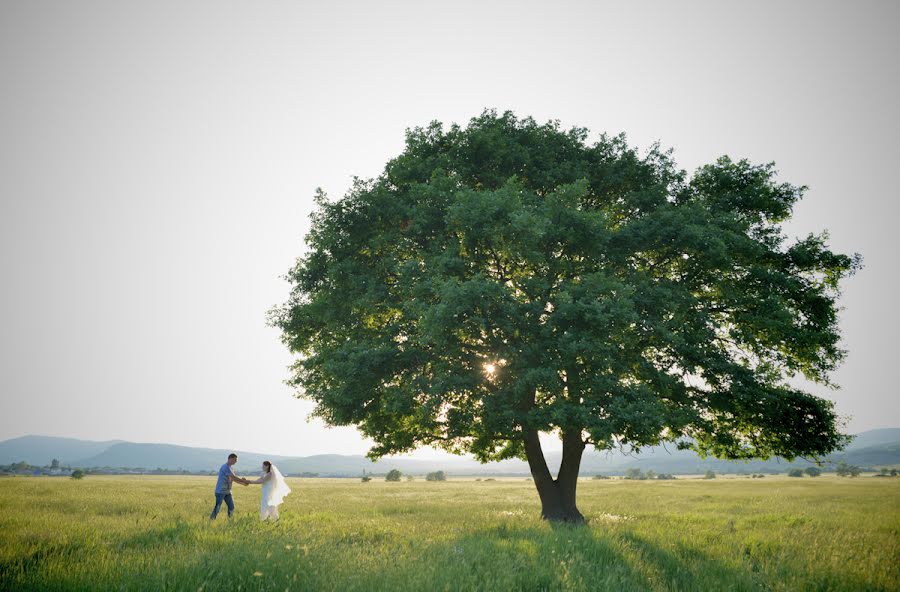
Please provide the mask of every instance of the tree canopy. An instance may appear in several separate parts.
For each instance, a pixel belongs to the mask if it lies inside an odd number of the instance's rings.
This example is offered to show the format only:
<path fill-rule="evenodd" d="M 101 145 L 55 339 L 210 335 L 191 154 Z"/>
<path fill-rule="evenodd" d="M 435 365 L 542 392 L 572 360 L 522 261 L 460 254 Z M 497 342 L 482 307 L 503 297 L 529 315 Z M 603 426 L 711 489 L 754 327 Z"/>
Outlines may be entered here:
<path fill-rule="evenodd" d="M 861 267 L 859 256 L 831 252 L 825 232 L 789 242 L 781 227 L 807 188 L 777 181 L 774 163 L 756 164 L 724 156 L 688 176 L 657 143 L 641 155 L 619 134 L 588 142 L 588 131 L 487 110 L 464 127 L 437 123 L 407 131 L 405 148 L 376 179 L 358 180 L 342 199 L 331 201 L 319 190 L 305 251 L 287 277 L 293 287 L 289 300 L 271 312 L 270 322 L 281 329 L 284 342 L 297 356 L 289 382 L 316 404 L 314 414 L 333 425 L 355 425 L 376 443 L 369 453 L 373 458 L 427 444 L 486 460 L 526 457 L 543 479 L 538 432 L 559 432 L 565 445 L 559 479 L 577 468 L 585 443 L 602 450 L 624 443 L 637 448 L 681 439 L 701 453 L 726 458 L 819 456 L 843 445 L 832 403 L 789 384 L 796 375 L 833 387 L 828 375 L 846 355 L 839 345 L 838 309 L 839 281 Z"/>

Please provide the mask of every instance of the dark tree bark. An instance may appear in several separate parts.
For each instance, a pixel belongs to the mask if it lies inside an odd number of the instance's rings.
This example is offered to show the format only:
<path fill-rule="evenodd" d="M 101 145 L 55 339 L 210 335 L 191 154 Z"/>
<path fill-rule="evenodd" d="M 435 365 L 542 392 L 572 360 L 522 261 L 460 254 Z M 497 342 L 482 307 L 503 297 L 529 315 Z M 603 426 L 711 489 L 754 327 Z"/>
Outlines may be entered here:
<path fill-rule="evenodd" d="M 576 506 L 576 491 L 578 474 L 582 455 L 585 445 L 581 437 L 580 430 L 565 432 L 563 436 L 563 455 L 557 479 L 553 479 L 546 462 L 539 439 L 537 430 L 529 430 L 525 437 L 525 450 L 532 476 L 542 504 L 542 518 L 550 521 L 577 524 L 585 524 L 585 519 Z"/>

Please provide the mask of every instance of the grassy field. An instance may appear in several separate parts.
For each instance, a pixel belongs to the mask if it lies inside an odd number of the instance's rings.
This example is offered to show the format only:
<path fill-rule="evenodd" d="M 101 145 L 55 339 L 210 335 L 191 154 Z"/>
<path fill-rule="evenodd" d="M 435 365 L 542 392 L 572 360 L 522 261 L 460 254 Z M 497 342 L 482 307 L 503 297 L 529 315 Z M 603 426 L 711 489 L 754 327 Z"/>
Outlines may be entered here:
<path fill-rule="evenodd" d="M 900 582 L 900 479 L 820 477 L 633 482 L 620 480 L 586 481 L 579 484 L 580 508 L 590 521 L 589 528 L 552 527 L 538 518 L 539 508 L 533 485 L 527 480 L 367 483 L 356 480 L 289 479 L 294 492 L 286 499 L 279 524 L 259 523 L 259 488 L 235 486 L 236 518 L 209 523 L 214 477 L 110 477 L 90 476 L 79 482 L 64 478 L 0 478 L 0 590 L 143 589 L 180 590 L 734 590 L 899 590 Z"/>

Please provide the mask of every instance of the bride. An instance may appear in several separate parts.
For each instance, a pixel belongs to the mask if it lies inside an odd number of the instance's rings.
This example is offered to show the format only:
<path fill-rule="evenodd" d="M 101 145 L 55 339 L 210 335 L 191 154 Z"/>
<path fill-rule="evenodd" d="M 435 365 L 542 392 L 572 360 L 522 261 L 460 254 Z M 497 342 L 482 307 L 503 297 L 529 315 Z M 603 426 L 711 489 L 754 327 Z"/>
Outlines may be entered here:
<path fill-rule="evenodd" d="M 271 518 L 277 521 L 279 517 L 278 506 L 283 502 L 283 498 L 291 492 L 281 472 L 270 461 L 263 461 L 263 472 L 259 478 L 247 483 L 254 484 L 262 484 L 260 515 L 262 521 Z"/>

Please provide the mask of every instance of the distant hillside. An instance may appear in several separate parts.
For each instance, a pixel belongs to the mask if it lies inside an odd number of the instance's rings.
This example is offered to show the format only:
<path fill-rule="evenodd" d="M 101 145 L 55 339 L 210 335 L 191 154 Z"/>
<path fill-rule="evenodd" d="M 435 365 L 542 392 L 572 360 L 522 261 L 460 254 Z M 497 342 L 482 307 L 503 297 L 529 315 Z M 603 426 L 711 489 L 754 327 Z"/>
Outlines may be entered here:
<path fill-rule="evenodd" d="M 96 442 L 41 436 L 25 436 L 0 443 L 0 465 L 21 461 L 40 466 L 47 465 L 54 458 L 75 467 L 114 467 L 199 471 L 214 471 L 223 463 L 231 450 L 188 447 L 166 444 L 152 444 L 118 441 Z M 431 460 L 402 458 L 386 458 L 372 464 L 365 456 L 328 454 L 303 457 L 292 457 L 237 451 L 239 455 L 238 473 L 253 474 L 264 460 L 272 460 L 286 474 L 314 473 L 324 476 L 355 476 L 364 472 L 385 473 L 394 467 L 405 473 L 419 474 L 439 470 L 458 475 L 525 475 L 529 473 L 527 463 L 517 460 L 481 464 L 467 457 L 450 457 Z M 679 474 L 702 473 L 710 469 L 720 473 L 751 472 L 782 472 L 794 467 L 804 467 L 811 464 L 800 458 L 791 464 L 783 459 L 758 460 L 746 462 L 700 459 L 694 452 L 679 450 L 671 445 L 646 448 L 639 454 L 627 454 L 620 451 L 600 452 L 589 450 L 584 453 L 581 470 L 582 475 L 605 474 L 622 474 L 629 468 Z M 847 449 L 829 457 L 834 462 L 841 460 L 863 467 L 900 466 L 900 427 L 862 432 Z M 548 451 L 545 456 L 553 471 L 559 466 L 560 451 Z"/>
<path fill-rule="evenodd" d="M 423 473 L 436 470 L 453 470 L 457 473 L 502 471 L 523 474 L 528 472 L 527 465 L 519 461 L 495 463 L 488 467 L 472 460 L 453 457 L 443 461 L 397 458 L 384 459 L 374 463 L 363 455 L 347 455 L 327 454 L 302 457 L 289 457 L 240 451 L 234 451 L 240 456 L 236 469 L 239 474 L 256 472 L 264 460 L 272 460 L 285 474 L 316 473 L 322 476 L 353 476 L 368 472 L 386 473 L 395 467 L 405 473 Z M 225 461 L 231 450 L 198 448 L 159 444 L 118 443 L 100 454 L 82 460 L 74 464 L 84 467 L 115 467 L 181 469 L 192 471 L 208 471 L 217 469 Z"/>
<path fill-rule="evenodd" d="M 231 450 L 198 448 L 161 444 L 118 443 L 97 455 L 77 461 L 77 466 L 90 467 L 140 467 L 148 469 L 159 467 L 167 469 L 183 469 L 191 471 L 203 471 L 216 470 L 226 459 Z M 428 468 L 434 463 L 412 459 L 403 459 L 373 463 L 362 455 L 343 455 L 329 454 L 304 457 L 289 457 L 241 451 L 234 451 L 240 456 L 236 468 L 239 474 L 256 472 L 264 460 L 271 460 L 285 473 L 296 474 L 307 472 L 323 475 L 356 475 L 364 472 L 386 472 L 393 467 L 405 472 L 434 469 Z"/>
<path fill-rule="evenodd" d="M 876 429 L 863 432 L 855 436 L 852 443 L 847 447 L 846 451 L 856 450 L 864 448 L 887 444 L 894 444 L 900 442 L 900 428 L 884 428 L 882 429 Z"/>
<path fill-rule="evenodd" d="M 85 467 L 138 467 L 150 469 L 158 467 L 169 469 L 183 469 L 193 471 L 218 469 L 221 464 L 225 462 L 229 453 L 234 452 L 238 454 L 241 467 L 260 466 L 263 460 L 270 460 L 279 464 L 288 457 L 266 455 L 248 452 L 180 446 L 167 444 L 151 444 L 119 442 L 97 454 L 79 459 L 74 465 Z"/>
<path fill-rule="evenodd" d="M 860 448 L 849 448 L 843 453 L 833 455 L 836 460 L 843 460 L 849 464 L 865 467 L 876 467 L 900 464 L 900 442 L 893 442 Z"/>
<path fill-rule="evenodd" d="M 53 458 L 60 460 L 62 464 L 72 464 L 83 459 L 100 453 L 114 445 L 123 441 L 117 440 L 99 442 L 68 438 L 29 435 L 0 442 L 0 464 L 9 464 L 21 461 L 37 466 L 49 465 Z"/>

